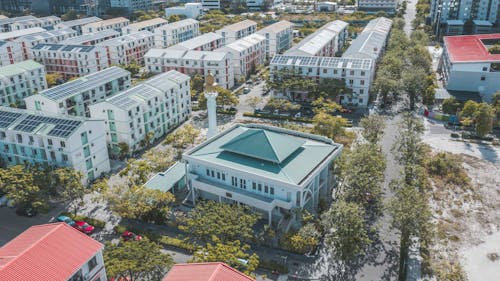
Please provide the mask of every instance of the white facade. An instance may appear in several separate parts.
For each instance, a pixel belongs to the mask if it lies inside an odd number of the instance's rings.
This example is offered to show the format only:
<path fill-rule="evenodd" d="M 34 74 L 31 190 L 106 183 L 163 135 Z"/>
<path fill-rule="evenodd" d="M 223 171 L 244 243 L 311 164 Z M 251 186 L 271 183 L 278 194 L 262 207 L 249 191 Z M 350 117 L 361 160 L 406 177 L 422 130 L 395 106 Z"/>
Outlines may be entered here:
<path fill-rule="evenodd" d="M 337 2 L 323 1 L 321 2 L 317 2 L 315 5 L 315 10 L 318 12 L 332 12 L 336 11 L 337 7 Z"/>
<path fill-rule="evenodd" d="M 6 17 L 0 19 L 0 32 L 4 33 L 7 32 L 13 31 L 12 26 L 12 24 L 18 21 L 31 20 L 33 20 L 37 18 L 31 15 L 26 15 L 28 16 L 23 16 L 11 18 Z"/>
<path fill-rule="evenodd" d="M 23 57 L 26 59 L 31 58 L 31 49 L 35 46 L 39 44 L 53 43 L 57 43 L 69 38 L 75 37 L 77 33 L 72 29 L 62 29 L 58 30 L 51 30 L 24 36 L 18 38 L 13 41 L 21 43 Z"/>
<path fill-rule="evenodd" d="M 399 0 L 358 0 L 357 2 L 359 11 L 360 10 L 364 10 L 375 11 L 383 10 L 391 12 L 393 12 L 397 11 L 398 5 Z"/>
<path fill-rule="evenodd" d="M 378 62 L 385 49 L 392 26 L 392 20 L 384 17 L 380 17 L 370 21 L 368 25 L 363 30 L 351 43 L 348 49 L 343 53 L 342 57 L 357 58 L 368 58 L 373 59 Z"/>
<path fill-rule="evenodd" d="M 201 4 L 202 4 L 204 10 L 208 10 L 219 9 L 221 8 L 220 1 L 221 0 L 201 0 Z"/>
<path fill-rule="evenodd" d="M 87 75 L 104 69 L 109 67 L 106 50 L 104 47 L 96 46 L 72 45 L 48 44 L 40 44 L 32 48 L 32 55 L 34 60 L 45 65 L 47 73 L 60 73 L 65 79 L 69 78 Z"/>
<path fill-rule="evenodd" d="M 59 166 L 68 166 L 82 172 L 85 181 L 94 179 L 110 171 L 110 166 L 105 136 L 102 132 L 106 129 L 102 120 L 87 119 L 74 117 L 65 117 L 26 110 L 14 109 L 0 106 L 0 119 L 5 120 L 0 127 L 0 157 L 9 165 L 23 164 L 27 162 Z"/>
<path fill-rule="evenodd" d="M 131 87 L 131 74 L 127 71 L 119 67 L 114 66 L 62 84 L 40 92 L 36 95 L 25 98 L 26 109 L 36 111 L 40 111 L 60 115 L 90 117 L 89 105 L 97 103 Z"/>
<path fill-rule="evenodd" d="M 148 20 L 134 23 L 130 24 L 122 29 L 122 33 L 123 35 L 128 34 L 144 31 L 154 32 L 154 30 L 158 28 L 167 24 L 168 24 L 168 21 L 164 19 L 160 18 L 156 18 Z"/>
<path fill-rule="evenodd" d="M 166 17 L 168 17 L 172 15 L 183 15 L 188 18 L 195 19 L 202 15 L 203 15 L 203 7 L 202 3 L 187 3 L 182 6 L 170 7 L 165 9 L 165 13 Z"/>
<path fill-rule="evenodd" d="M 269 59 L 273 57 L 274 55 L 282 53 L 292 47 L 293 39 L 293 23 L 286 21 L 280 21 L 264 28 L 256 32 L 266 38 L 266 54 Z"/>
<path fill-rule="evenodd" d="M 65 21 L 58 24 L 53 28 L 57 30 L 60 29 L 65 29 L 70 28 L 76 31 L 78 36 L 82 34 L 82 26 L 91 23 L 102 21 L 102 19 L 97 17 L 88 17 L 69 21 Z"/>
<path fill-rule="evenodd" d="M 171 49 L 184 50 L 210 51 L 212 51 L 218 48 L 223 46 L 223 39 L 221 35 L 211 32 L 209 32 L 193 38 L 182 42 L 172 46 Z"/>
<path fill-rule="evenodd" d="M 15 31 L 6 32 L 4 33 L 0 33 L 0 40 L 5 41 L 11 41 L 23 36 L 44 32 L 46 31 L 46 29 L 39 27 L 36 27 L 32 28 Z"/>
<path fill-rule="evenodd" d="M 55 16 L 46 16 L 48 17 L 44 17 L 32 19 L 19 20 L 12 23 L 10 26 L 11 31 L 14 31 L 26 29 L 37 27 L 39 27 L 47 29 L 53 29 L 54 26 L 62 22 L 60 18 Z"/>
<path fill-rule="evenodd" d="M 118 37 L 121 35 L 120 32 L 118 32 L 112 29 L 108 29 L 104 30 L 85 34 L 70 38 L 60 42 L 60 44 L 71 45 L 89 45 L 91 46 L 110 39 Z"/>
<path fill-rule="evenodd" d="M 165 73 L 158 75 L 136 86 L 96 104 L 90 106 L 90 111 L 92 118 L 104 119 L 106 124 L 106 129 L 105 129 L 107 141 L 113 153 L 119 153 L 119 143 L 126 143 L 129 147 L 131 152 L 148 145 L 144 142 L 147 135 L 151 141 L 162 137 L 188 118 L 191 112 L 190 77 L 176 71 L 170 71 Z"/>
<path fill-rule="evenodd" d="M 498 23 L 499 18 L 498 17 L 499 1 L 497 0 L 432 0 L 430 13 L 431 19 L 433 24 L 443 24 L 450 20 L 460 20 L 464 22 L 470 19 L 473 20 L 481 20 L 488 21 L 493 24 Z"/>
<path fill-rule="evenodd" d="M 257 34 L 252 34 L 216 50 L 218 51 L 227 52 L 233 55 L 232 61 L 235 79 L 247 78 L 247 76 L 251 74 L 252 69 L 264 64 L 266 59 L 266 39 L 264 36 Z"/>
<path fill-rule="evenodd" d="M 206 51 L 177 50 L 169 48 L 165 49 L 151 49 L 145 56 L 147 71 L 154 73 L 160 73 L 175 70 L 190 76 L 197 74 L 201 75 L 206 79 L 210 72 L 214 77 L 217 84 L 223 88 L 230 89 L 234 86 L 234 73 L 232 61 L 232 54 L 228 52 Z"/>
<path fill-rule="evenodd" d="M 144 56 L 154 45 L 154 34 L 148 31 L 141 31 L 139 32 L 130 34 L 104 41 L 95 46 L 100 46 L 105 47 L 108 53 L 109 65 L 117 64 L 122 65 L 127 65 L 133 62 L 144 64 Z"/>
<path fill-rule="evenodd" d="M 6 106 L 15 105 L 17 106 L 24 105 L 23 99 L 46 89 L 47 89 L 47 85 L 44 66 L 31 60 L 29 60 L 1 67 L 0 68 L 0 106 Z"/>
<path fill-rule="evenodd" d="M 22 61 L 25 60 L 24 56 L 23 55 L 23 49 L 21 44 L 17 42 L 7 41 L 0 41 L 0 66 L 5 66 L 11 64 L 17 63 Z"/>
<path fill-rule="evenodd" d="M 129 12 L 131 12 L 139 10 L 148 11 L 146 10 L 151 10 L 153 2 L 153 0 L 110 0 L 110 6 L 116 8 L 121 8 L 128 9 Z"/>
<path fill-rule="evenodd" d="M 192 19 L 186 19 L 180 21 L 168 24 L 160 27 L 154 30 L 155 46 L 157 48 L 166 48 L 173 45 L 189 40 L 200 35 L 199 26 L 199 21 Z"/>
<path fill-rule="evenodd" d="M 257 23 L 253 21 L 249 20 L 245 20 L 229 25 L 222 28 L 214 32 L 222 36 L 224 44 L 228 44 L 247 36 L 256 32 L 257 28 Z"/>
<path fill-rule="evenodd" d="M 100 31 L 110 29 L 112 29 L 118 32 L 121 32 L 123 28 L 129 25 L 130 21 L 128 19 L 121 17 L 117 17 L 119 18 L 114 18 L 106 20 L 95 22 L 90 23 L 82 26 L 82 34 L 90 33 L 94 33 Z"/>

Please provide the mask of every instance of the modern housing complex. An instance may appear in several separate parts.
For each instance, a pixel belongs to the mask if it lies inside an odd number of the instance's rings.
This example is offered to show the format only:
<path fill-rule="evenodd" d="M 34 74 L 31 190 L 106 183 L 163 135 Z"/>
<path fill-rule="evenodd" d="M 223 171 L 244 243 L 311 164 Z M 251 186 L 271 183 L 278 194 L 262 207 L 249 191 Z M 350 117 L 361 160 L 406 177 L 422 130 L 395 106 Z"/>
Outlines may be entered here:
<path fill-rule="evenodd" d="M 122 34 L 112 29 L 107 29 L 105 30 L 95 32 L 83 34 L 75 37 L 70 38 L 60 42 L 60 44 L 71 45 L 94 45 L 103 41 L 118 37 Z"/>
<path fill-rule="evenodd" d="M 10 281 L 15 280 L 66 280 L 73 281 L 82 280 L 103 281 L 107 280 L 103 256 L 104 245 L 77 230 L 66 223 L 62 222 L 32 226 L 0 248 L 0 280 Z"/>
<path fill-rule="evenodd" d="M 190 192 L 187 198 L 196 205 L 200 198 L 235 204 L 243 204 L 260 213 L 267 219 L 270 225 L 279 226 L 287 218 L 296 219 L 293 210 L 299 208 L 311 211 L 317 209 L 320 198 L 326 199 L 334 184 L 333 177 L 330 172 L 334 161 L 341 153 L 343 146 L 323 137 L 280 128 L 253 124 L 237 124 L 232 127 L 184 153 L 183 158 L 186 164 L 186 173 L 188 185 Z"/>
<path fill-rule="evenodd" d="M 35 111 L 39 111 L 61 115 L 90 117 L 89 105 L 97 103 L 131 87 L 131 73 L 119 67 L 114 66 L 79 78 L 40 92 L 36 95 L 29 96 L 25 100 L 26 108 Z"/>
<path fill-rule="evenodd" d="M 234 85 L 234 74 L 232 58 L 232 54 L 227 52 L 207 51 L 176 50 L 174 49 L 168 48 L 166 49 L 151 49 L 145 56 L 147 70 L 152 73 L 157 73 L 166 72 L 171 70 L 175 70 L 191 76 L 196 74 L 200 74 L 205 78 L 211 73 L 214 77 L 217 84 L 222 87 L 228 89 L 232 88 Z"/>
<path fill-rule="evenodd" d="M 8 165 L 12 165 L 28 163 L 36 163 L 57 166 L 65 166 L 72 167 L 76 170 L 82 172 L 85 182 L 91 181 L 110 170 L 110 166 L 104 131 L 104 122 L 101 120 L 89 119 L 78 117 L 61 116 L 37 111 L 24 110 L 7 107 L 0 107 L 0 148 L 2 152 L 0 156 Z"/>
<path fill-rule="evenodd" d="M 292 47 L 293 39 L 293 23 L 286 21 L 280 21 L 270 25 L 262 29 L 257 31 L 256 33 L 261 35 L 266 38 L 266 50 L 267 58 L 270 59 L 276 54 L 280 54 Z"/>
<path fill-rule="evenodd" d="M 221 5 L 220 0 L 201 0 L 201 3 L 204 10 L 211 10 L 215 9 L 216 10 L 221 8 Z"/>
<path fill-rule="evenodd" d="M 355 58 L 362 58 L 360 59 L 368 58 L 373 59 L 378 62 L 385 49 L 392 26 L 392 20 L 384 17 L 380 17 L 370 21 L 360 34 L 351 43 L 348 49 L 343 53 L 342 57 Z"/>
<path fill-rule="evenodd" d="M 154 32 L 154 30 L 158 28 L 167 24 L 168 24 L 168 21 L 164 19 L 160 18 L 156 18 L 148 20 L 147 20 L 130 24 L 122 29 L 122 33 L 123 35 L 128 34 L 144 31 Z"/>
<path fill-rule="evenodd" d="M 16 30 L 12 28 L 12 25 L 17 22 L 21 22 L 27 20 L 34 20 L 37 18 L 31 15 L 26 15 L 28 16 L 23 16 L 11 18 L 6 17 L 0 19 L 0 32 L 4 33 L 7 32 L 13 31 Z"/>
<path fill-rule="evenodd" d="M 500 33 L 495 34 L 488 34 L 461 36 L 452 36 L 444 37 L 444 47 L 443 54 L 439 63 L 438 72 L 443 76 L 443 84 L 448 91 L 458 91 L 470 95 L 479 94 L 483 100 L 491 101 L 492 96 L 496 91 L 500 90 L 500 54 L 496 54 L 490 53 L 489 48 L 497 42 L 500 42 Z"/>
<path fill-rule="evenodd" d="M 162 137 L 187 119 L 191 111 L 190 77 L 176 71 L 169 71 L 158 75 L 138 85 L 104 100 L 105 101 L 89 106 L 91 117 L 105 120 L 106 126 L 105 131 L 108 144 L 113 153 L 120 153 L 119 143 L 126 143 L 132 152 L 147 145 L 146 140 L 152 141 Z"/>
<path fill-rule="evenodd" d="M 199 21 L 192 19 L 183 20 L 167 24 L 155 29 L 154 31 L 155 45 L 156 48 L 166 48 L 180 43 L 199 36 L 200 35 L 199 26 Z"/>
<path fill-rule="evenodd" d="M 182 15 L 186 17 L 186 18 L 195 19 L 202 15 L 203 15 L 204 11 L 202 3 L 186 3 L 182 6 L 178 6 L 165 8 L 165 16 L 168 17 L 172 15 Z"/>
<path fill-rule="evenodd" d="M 30 28 L 17 31 L 13 31 L 2 33 L 0 33 L 0 40 L 3 41 L 11 41 L 23 36 L 39 33 L 47 31 L 46 29 L 39 27 L 33 27 L 35 28 Z"/>
<path fill-rule="evenodd" d="M 249 20 L 245 20 L 226 26 L 214 32 L 222 36 L 224 44 L 228 44 L 247 36 L 256 32 L 257 28 L 257 23 L 253 21 Z"/>
<path fill-rule="evenodd" d="M 25 59 L 23 55 L 23 50 L 22 46 L 18 42 L 6 41 L 0 41 L 0 66 L 3 66 L 16 63 L 21 62 Z"/>
<path fill-rule="evenodd" d="M 358 0 L 357 3 L 358 9 L 362 11 L 367 11 L 371 12 L 384 11 L 391 13 L 393 13 L 397 12 L 399 0 Z"/>
<path fill-rule="evenodd" d="M 82 32 L 83 34 L 90 33 L 96 33 L 94 32 L 110 29 L 114 30 L 121 33 L 123 28 L 129 25 L 129 20 L 125 18 L 121 17 L 116 17 L 118 18 L 114 18 L 106 20 L 89 23 L 82 26 Z"/>
<path fill-rule="evenodd" d="M 171 49 L 188 50 L 208 51 L 212 51 L 224 45 L 222 36 L 213 32 L 209 32 L 193 38 L 172 46 Z"/>
<path fill-rule="evenodd" d="M 46 16 L 48 17 L 34 18 L 21 20 L 17 20 L 11 23 L 10 26 L 10 31 L 14 31 L 32 28 L 37 27 L 48 29 L 53 29 L 54 26 L 58 24 L 62 21 L 59 17 L 53 16 Z"/>
<path fill-rule="evenodd" d="M 58 30 L 50 30 L 23 36 L 13 40 L 21 45 L 23 57 L 26 59 L 31 58 L 31 51 L 33 47 L 39 44 L 53 43 L 57 43 L 69 38 L 76 36 L 77 32 L 72 29 L 62 29 Z"/>
<path fill-rule="evenodd" d="M 117 8 L 121 8 L 126 10 L 130 13 L 140 10 L 144 11 L 151 10 L 153 4 L 153 0 L 110 0 L 109 3 L 110 3 L 110 7 Z"/>
<path fill-rule="evenodd" d="M 69 21 L 65 21 L 58 24 L 53 28 L 56 29 L 65 29 L 70 28 L 76 31 L 78 35 L 82 35 L 82 28 L 84 25 L 97 22 L 102 21 L 102 19 L 94 16 L 92 17 L 88 17 Z"/>
<path fill-rule="evenodd" d="M 266 58 L 266 39 L 264 36 L 257 34 L 252 34 L 224 46 L 216 50 L 218 51 L 227 52 L 232 54 L 232 61 L 235 79 L 247 78 L 260 65 L 264 65 Z"/>
<path fill-rule="evenodd" d="M 106 50 L 104 47 L 96 46 L 74 45 L 46 44 L 40 44 L 32 48 L 33 59 L 45 65 L 47 73 L 60 73 L 65 79 L 82 76 L 102 70 L 109 66 L 107 56 Z"/>
<path fill-rule="evenodd" d="M 0 67 L 0 106 L 8 106 L 13 105 L 20 106 L 24 105 L 23 99 L 46 89 L 47 85 L 44 66 L 31 60 L 27 60 L 21 62 Z"/>
<path fill-rule="evenodd" d="M 122 65 L 127 65 L 133 62 L 144 64 L 144 55 L 154 46 L 154 34 L 148 31 L 141 31 L 125 35 L 96 44 L 96 46 L 104 47 L 107 51 L 108 61 L 109 65 L 115 64 Z"/>

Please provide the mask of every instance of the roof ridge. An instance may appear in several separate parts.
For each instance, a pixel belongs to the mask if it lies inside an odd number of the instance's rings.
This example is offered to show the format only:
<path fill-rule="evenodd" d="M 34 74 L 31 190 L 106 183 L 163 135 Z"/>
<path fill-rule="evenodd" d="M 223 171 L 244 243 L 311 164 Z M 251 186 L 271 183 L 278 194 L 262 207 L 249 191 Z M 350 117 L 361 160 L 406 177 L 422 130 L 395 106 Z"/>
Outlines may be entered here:
<path fill-rule="evenodd" d="M 267 141 L 271 147 L 275 158 L 277 160 L 277 164 L 280 164 L 280 158 L 278 154 L 277 153 L 276 149 L 273 144 L 271 140 L 270 141 L 270 136 L 268 135 L 268 131 L 263 129 L 260 129 L 264 134 Z"/>

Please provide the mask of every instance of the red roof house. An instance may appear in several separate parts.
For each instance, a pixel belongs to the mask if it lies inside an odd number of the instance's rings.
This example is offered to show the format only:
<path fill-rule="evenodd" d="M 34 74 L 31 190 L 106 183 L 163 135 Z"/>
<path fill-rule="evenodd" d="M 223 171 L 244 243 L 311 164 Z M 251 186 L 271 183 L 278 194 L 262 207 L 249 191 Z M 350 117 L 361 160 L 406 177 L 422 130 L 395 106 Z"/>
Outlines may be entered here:
<path fill-rule="evenodd" d="M 53 223 L 48 224 L 33 226 L 25 231 L 2 247 L 0 249 L 0 280 L 5 281 L 26 281 L 30 280 L 43 281 L 49 281 L 68 280 L 93 258 L 99 252 L 105 247 L 100 243 L 75 229 L 65 223 Z"/>
<path fill-rule="evenodd" d="M 249 277 L 224 263 L 218 262 L 213 262 L 209 263 L 201 263 L 179 264 L 174 265 L 172 268 L 164 278 L 163 281 L 255 281 L 255 279 Z"/>
<path fill-rule="evenodd" d="M 500 42 L 500 33 L 495 34 L 482 34 L 474 35 L 452 36 L 446 36 L 443 40 L 452 63 L 482 62 L 493 62 L 500 61 L 500 54 L 491 54 L 488 50 L 488 46 L 494 45 L 496 43 Z"/>

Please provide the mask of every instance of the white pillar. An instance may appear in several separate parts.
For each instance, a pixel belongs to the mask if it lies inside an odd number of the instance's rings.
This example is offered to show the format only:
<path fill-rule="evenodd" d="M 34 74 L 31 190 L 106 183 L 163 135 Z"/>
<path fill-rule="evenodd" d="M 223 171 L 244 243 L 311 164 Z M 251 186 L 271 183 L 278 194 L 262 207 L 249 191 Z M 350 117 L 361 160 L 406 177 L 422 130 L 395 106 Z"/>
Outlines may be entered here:
<path fill-rule="evenodd" d="M 217 133 L 217 114 L 216 112 L 217 108 L 216 99 L 219 93 L 215 92 L 211 92 L 209 93 L 205 93 L 205 96 L 207 100 L 208 118 L 208 126 L 207 139 L 212 137 L 216 135 Z"/>

